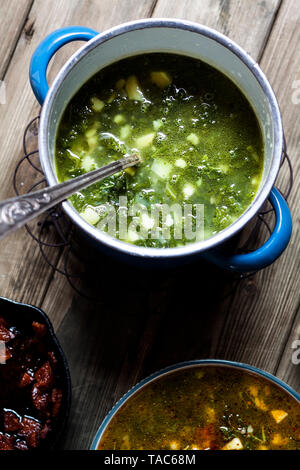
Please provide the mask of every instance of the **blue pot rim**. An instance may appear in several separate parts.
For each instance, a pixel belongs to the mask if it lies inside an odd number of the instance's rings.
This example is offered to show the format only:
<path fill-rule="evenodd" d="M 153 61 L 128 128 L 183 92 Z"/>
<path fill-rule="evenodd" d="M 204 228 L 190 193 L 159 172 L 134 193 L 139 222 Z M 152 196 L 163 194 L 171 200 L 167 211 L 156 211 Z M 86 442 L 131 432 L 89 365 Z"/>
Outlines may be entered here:
<path fill-rule="evenodd" d="M 268 380 L 276 384 L 287 392 L 300 403 L 300 395 L 287 384 L 275 376 L 265 371 L 250 365 L 243 363 L 232 361 L 216 359 L 204 359 L 202 360 L 194 360 L 186 361 L 169 366 L 154 373 L 139 382 L 120 398 L 120 400 L 116 403 L 105 417 L 96 434 L 91 445 L 90 450 L 97 450 L 99 442 L 107 426 L 112 418 L 126 401 L 139 390 L 152 381 L 158 378 L 180 369 L 186 369 L 200 365 L 216 365 L 235 368 L 245 370 Z"/>

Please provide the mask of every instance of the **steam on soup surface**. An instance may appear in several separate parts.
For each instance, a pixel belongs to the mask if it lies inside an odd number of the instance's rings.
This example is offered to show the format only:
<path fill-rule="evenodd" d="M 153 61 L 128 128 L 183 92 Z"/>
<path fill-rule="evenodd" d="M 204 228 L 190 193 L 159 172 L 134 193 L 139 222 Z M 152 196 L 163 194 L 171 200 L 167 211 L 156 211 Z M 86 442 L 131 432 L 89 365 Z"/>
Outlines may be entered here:
<path fill-rule="evenodd" d="M 185 223 L 184 208 L 187 204 L 204 204 L 204 227 L 203 238 L 209 238 L 225 228 L 240 216 L 251 203 L 259 186 L 263 164 L 263 146 L 260 128 L 253 110 L 238 88 L 224 75 L 198 60 L 171 54 L 156 54 L 152 53 L 123 60 L 104 69 L 89 80 L 72 99 L 66 108 L 59 127 L 56 146 L 56 164 L 59 181 L 64 181 L 102 166 L 127 154 L 139 153 L 143 163 L 136 168 L 131 168 L 77 193 L 71 198 L 71 202 L 85 220 L 102 230 L 106 230 L 103 221 L 107 213 L 99 210 L 107 202 L 118 212 L 120 206 L 119 197 L 126 196 L 128 209 L 135 204 L 142 208 L 140 212 L 128 216 L 128 227 L 133 220 L 138 221 L 136 230 L 129 227 L 124 236 L 117 223 L 114 236 L 128 242 L 147 247 L 174 247 L 192 241 L 181 228 Z M 167 204 L 170 208 L 175 203 L 182 207 L 182 215 L 177 216 L 171 211 L 163 216 L 167 232 L 159 225 L 154 238 L 153 231 L 156 226 L 151 209 L 156 204 Z M 193 212 L 192 223 L 195 229 L 196 217 Z"/>
<path fill-rule="evenodd" d="M 112 419 L 103 436 L 99 445 L 98 450 L 128 449 L 139 450 L 161 450 L 165 449 L 194 450 L 235 450 L 300 449 L 300 404 L 280 388 L 263 379 L 257 378 L 243 371 L 211 366 L 205 367 L 199 366 L 165 376 L 146 386 L 127 401 Z"/>

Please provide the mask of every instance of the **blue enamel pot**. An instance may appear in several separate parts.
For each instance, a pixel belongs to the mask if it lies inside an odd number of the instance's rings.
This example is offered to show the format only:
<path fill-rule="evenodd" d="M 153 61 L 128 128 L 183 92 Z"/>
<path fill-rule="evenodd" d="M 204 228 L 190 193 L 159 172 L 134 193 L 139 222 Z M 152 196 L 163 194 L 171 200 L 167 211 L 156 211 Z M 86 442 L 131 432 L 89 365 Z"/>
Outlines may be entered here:
<path fill-rule="evenodd" d="M 107 415 L 98 430 L 91 445 L 91 450 L 97 450 L 102 437 L 109 424 L 116 414 L 128 400 L 132 398 L 139 391 L 151 383 L 175 372 L 177 372 L 200 366 L 203 367 L 207 367 L 216 366 L 229 368 L 237 370 L 241 370 L 248 374 L 265 379 L 268 382 L 279 387 L 286 393 L 291 396 L 300 404 L 300 395 L 288 385 L 276 377 L 269 373 L 262 370 L 243 363 L 214 359 L 209 359 L 205 360 L 195 360 L 179 363 L 168 367 L 160 371 L 154 373 L 137 384 L 130 390 L 118 401 Z"/>
<path fill-rule="evenodd" d="M 256 62 L 241 48 L 219 32 L 198 24 L 182 20 L 160 19 L 145 19 L 124 24 L 101 33 L 82 26 L 68 27 L 55 31 L 43 40 L 34 53 L 30 66 L 30 82 L 37 99 L 42 106 L 39 135 L 39 152 L 42 166 L 49 185 L 58 183 L 54 159 L 56 134 L 61 117 L 69 101 L 85 82 L 101 69 L 124 58 L 150 52 L 168 52 L 198 58 L 219 70 L 231 79 L 241 90 L 253 107 L 260 125 L 263 137 L 265 158 L 261 184 L 253 201 L 244 213 L 233 223 L 225 229 L 209 239 L 174 248 L 161 249 L 136 246 L 113 238 L 87 223 L 76 211 L 68 201 L 63 203 L 64 210 L 75 224 L 94 245 L 112 255 L 144 265 L 159 265 L 186 262 L 200 256 L 225 269 L 242 272 L 259 270 L 273 263 L 284 251 L 290 239 L 292 228 L 291 215 L 285 200 L 274 185 L 279 170 L 283 146 L 283 133 L 280 113 L 277 101 L 268 81 Z M 257 250 L 247 254 L 229 254 L 224 249 L 224 244 L 240 231 L 256 215 L 268 198 L 275 211 L 276 223 L 270 238 Z M 68 61 L 60 71 L 49 90 L 46 77 L 48 63 L 57 50 L 65 44 L 75 40 L 87 42 Z"/>

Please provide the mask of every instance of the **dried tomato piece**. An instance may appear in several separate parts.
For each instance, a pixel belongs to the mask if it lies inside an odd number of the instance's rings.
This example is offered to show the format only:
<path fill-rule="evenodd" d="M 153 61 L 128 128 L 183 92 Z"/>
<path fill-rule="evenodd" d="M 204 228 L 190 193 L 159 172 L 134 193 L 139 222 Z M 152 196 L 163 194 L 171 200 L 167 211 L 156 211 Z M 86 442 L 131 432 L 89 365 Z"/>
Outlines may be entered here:
<path fill-rule="evenodd" d="M 7 321 L 2 317 L 0 317 L 0 325 L 6 327 L 7 325 Z"/>
<path fill-rule="evenodd" d="M 60 409 L 62 398 L 62 391 L 59 389 L 54 388 L 52 391 L 51 396 L 51 400 L 53 404 L 52 411 L 52 416 L 55 417 L 58 415 Z"/>
<path fill-rule="evenodd" d="M 3 347 L 0 348 L 0 364 L 5 364 L 7 360 L 11 358 L 12 356 L 11 352 L 10 351 L 6 345 L 3 349 Z"/>
<path fill-rule="evenodd" d="M 50 365 L 49 361 L 47 361 L 37 370 L 34 376 L 36 380 L 37 384 L 36 384 L 38 388 L 44 389 L 48 389 L 52 383 L 54 379 L 54 377 L 51 365 Z"/>
<path fill-rule="evenodd" d="M 217 435 L 216 430 L 213 424 L 209 424 L 206 426 L 201 428 L 197 428 L 196 433 L 196 442 L 200 449 L 216 449 L 219 447 L 216 445 L 217 439 Z"/>
<path fill-rule="evenodd" d="M 6 433 L 14 432 L 19 430 L 21 426 L 21 422 L 20 418 L 17 414 L 12 411 L 5 411 L 3 415 L 4 425 L 4 429 Z"/>
<path fill-rule="evenodd" d="M 38 447 L 40 439 L 40 432 L 31 432 L 26 439 L 26 441 L 29 447 L 35 448 Z"/>
<path fill-rule="evenodd" d="M 28 450 L 28 448 L 27 444 L 25 440 L 17 440 L 14 445 L 14 449 L 19 450 Z"/>
<path fill-rule="evenodd" d="M 62 400 L 62 392 L 59 388 L 59 379 L 54 372 L 57 367 L 58 360 L 55 353 L 47 348 L 47 344 L 42 338 L 47 332 L 47 327 L 40 322 L 32 322 L 32 331 L 31 336 L 13 326 L 0 316 L 0 361 L 4 363 L 10 359 L 5 367 L 0 367 L 0 383 L 3 379 L 5 383 L 4 389 L 0 384 L 0 400 L 4 397 L 5 408 L 0 409 L 0 450 L 8 449 L 27 450 L 39 447 L 41 440 L 47 438 L 52 429 L 54 418 L 60 411 Z M 26 409 L 26 416 L 19 416 L 14 410 L 19 409 L 18 402 L 21 409 Z"/>
<path fill-rule="evenodd" d="M 49 359 L 53 366 L 57 364 L 57 362 L 58 362 L 56 357 L 53 351 L 49 351 L 48 354 Z"/>
<path fill-rule="evenodd" d="M 39 338 L 42 338 L 46 333 L 46 325 L 40 323 L 35 321 L 32 322 L 32 327 L 36 336 Z"/>
<path fill-rule="evenodd" d="M 13 438 L 10 436 L 8 436 L 0 432 L 0 450 L 12 450 L 14 449 L 13 442 Z"/>
<path fill-rule="evenodd" d="M 40 436 L 41 439 L 45 439 L 49 432 L 51 431 L 50 420 L 47 420 L 47 421 L 44 425 L 41 431 Z"/>
<path fill-rule="evenodd" d="M 23 375 L 20 381 L 19 386 L 19 387 L 23 388 L 29 385 L 34 381 L 34 377 L 32 372 L 30 371 L 26 371 Z"/>
<path fill-rule="evenodd" d="M 41 429 L 41 425 L 40 422 L 35 419 L 25 416 L 22 418 L 20 431 L 17 433 L 21 436 L 27 437 L 30 433 L 39 431 L 39 433 Z"/>
<path fill-rule="evenodd" d="M 6 328 L 5 326 L 1 325 L 0 326 L 0 341 L 8 342 L 15 337 L 14 333 L 13 333 Z"/>
<path fill-rule="evenodd" d="M 48 405 L 49 401 L 49 394 L 48 392 L 44 392 L 41 390 L 35 385 L 34 386 L 31 395 L 33 404 L 37 410 L 41 411 L 45 411 Z"/>
<path fill-rule="evenodd" d="M 27 441 L 28 446 L 33 448 L 37 447 L 40 439 L 41 428 L 41 424 L 39 422 L 32 418 L 27 417 L 23 417 L 22 419 L 21 428 L 18 433 L 21 436 L 26 438 L 26 443 Z"/>

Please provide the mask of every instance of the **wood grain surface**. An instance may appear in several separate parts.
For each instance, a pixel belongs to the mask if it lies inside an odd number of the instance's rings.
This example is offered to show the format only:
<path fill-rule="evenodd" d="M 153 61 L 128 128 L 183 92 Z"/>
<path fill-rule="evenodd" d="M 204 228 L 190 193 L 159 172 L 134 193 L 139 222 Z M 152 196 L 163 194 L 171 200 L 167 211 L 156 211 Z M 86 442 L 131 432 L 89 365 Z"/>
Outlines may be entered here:
<path fill-rule="evenodd" d="M 203 0 L 199 1 L 189 0 L 181 1 L 159 0 L 156 5 L 153 14 L 154 17 L 170 17 L 190 20 L 200 23 L 218 30 L 240 45 L 256 59 L 260 58 L 280 5 L 280 0 L 272 0 L 265 2 L 255 1 L 248 1 L 246 6 L 244 0 Z"/>
<path fill-rule="evenodd" d="M 187 359 L 215 357 L 247 362 L 273 372 L 300 391 L 299 367 L 292 363 L 293 346 L 300 335 L 299 300 L 299 159 L 297 153 L 300 136 L 300 104 L 295 104 L 295 81 L 300 80 L 299 20 L 300 0 L 249 1 L 246 8 L 243 0 L 158 0 L 98 1 L 44 0 L 24 1 L 12 0 L 1 4 L 0 13 L 8 11 L 7 18 L 19 6 L 14 28 L 6 20 L 0 34 L 9 46 L 0 48 L 0 56 L 6 64 L 1 70 L 6 84 L 7 105 L 0 105 L 1 130 L 0 198 L 12 196 L 12 173 L 22 153 L 22 137 L 25 125 L 40 111 L 28 83 L 28 68 L 31 55 L 41 40 L 53 30 L 66 25 L 81 24 L 101 31 L 119 23 L 148 16 L 182 18 L 203 23 L 224 33 L 244 47 L 260 64 L 270 80 L 280 103 L 289 152 L 293 165 L 296 182 L 289 199 L 294 221 L 294 230 L 291 244 L 278 261 L 254 277 L 243 281 L 233 290 L 235 277 L 200 261 L 190 266 L 162 271 L 148 271 L 125 265 L 96 253 L 88 246 L 80 246 L 80 253 L 87 261 L 82 265 L 75 256 L 70 261 L 71 269 L 85 269 L 84 279 L 75 282 L 78 287 L 97 299 L 88 300 L 76 294 L 64 277 L 52 271 L 42 258 L 35 242 L 22 230 L 0 243 L 0 295 L 34 304 L 43 308 L 52 320 L 69 362 L 73 385 L 73 401 L 71 417 L 64 444 L 67 449 L 87 449 L 100 422 L 117 399 L 141 378 L 162 367 Z M 52 61 L 48 76 L 51 81 L 65 61 L 79 45 L 73 43 L 60 50 Z M 59 268 L 64 268 L 65 257 L 59 250 L 47 250 L 50 260 Z M 24 169 L 20 176 L 25 186 L 38 179 L 38 174 Z M 285 162 L 278 179 L 279 187 L 285 190 L 289 170 Z M 265 239 L 266 231 L 261 231 L 254 242 L 260 244 Z"/>
<path fill-rule="evenodd" d="M 3 80 L 4 75 L 12 57 L 13 53 L 23 29 L 29 12 L 33 2 L 33 0 L 20 0 L 13 3 L 9 0 L 1 0 L 0 5 L 0 21 L 1 31 L 0 54 L 0 79 Z"/>

